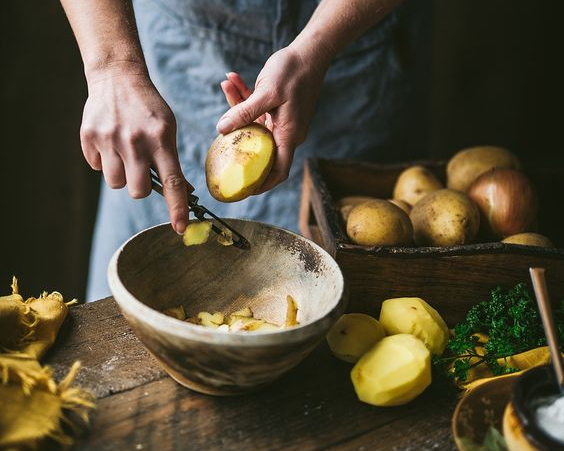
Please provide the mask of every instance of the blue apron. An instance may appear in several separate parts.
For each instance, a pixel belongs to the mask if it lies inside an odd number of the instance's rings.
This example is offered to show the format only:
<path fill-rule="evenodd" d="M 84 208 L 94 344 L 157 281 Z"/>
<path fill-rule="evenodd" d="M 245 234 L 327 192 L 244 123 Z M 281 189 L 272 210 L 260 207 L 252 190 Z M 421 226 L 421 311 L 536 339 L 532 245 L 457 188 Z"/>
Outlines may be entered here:
<path fill-rule="evenodd" d="M 237 203 L 225 204 L 215 201 L 206 189 L 204 165 L 207 149 L 216 135 L 215 125 L 228 106 L 220 87 L 226 72 L 235 71 L 251 86 L 268 58 L 272 53 L 288 45 L 305 25 L 318 3 L 312 0 L 134 0 L 134 8 L 141 42 L 152 80 L 175 114 L 178 127 L 177 139 L 180 161 L 186 178 L 196 189 L 195 193 L 203 204 L 220 216 L 230 218 L 249 218 L 297 231 L 300 194 L 304 159 L 315 156 L 334 158 L 344 157 L 372 161 L 398 161 L 408 158 L 402 130 L 412 91 L 409 74 L 402 67 L 394 41 L 401 11 L 396 11 L 353 43 L 337 56 L 327 73 L 306 142 L 296 150 L 290 175 L 287 181 L 269 192 Z M 87 302 L 110 295 L 106 279 L 107 266 L 112 255 L 121 244 L 138 231 L 169 220 L 164 199 L 154 193 L 141 201 L 130 198 L 126 189 L 113 190 L 102 184 L 90 262 Z"/>

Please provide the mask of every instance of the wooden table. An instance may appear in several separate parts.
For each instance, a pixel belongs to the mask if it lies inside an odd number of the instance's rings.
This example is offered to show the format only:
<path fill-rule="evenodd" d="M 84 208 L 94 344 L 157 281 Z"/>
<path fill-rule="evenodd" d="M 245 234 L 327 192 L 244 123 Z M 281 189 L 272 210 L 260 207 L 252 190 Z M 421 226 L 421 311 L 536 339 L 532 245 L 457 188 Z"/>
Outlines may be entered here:
<path fill-rule="evenodd" d="M 357 401 L 349 376 L 350 365 L 333 358 L 325 342 L 321 344 L 306 360 L 268 388 L 254 394 L 237 397 L 213 397 L 192 392 L 169 378 L 135 336 L 124 320 L 112 298 L 74 307 L 46 361 L 54 369 L 58 380 L 67 371 L 74 360 L 80 360 L 83 366 L 76 381 L 98 397 L 96 410 L 92 414 L 91 428 L 78 445 L 79 450 L 156 450 L 160 451 L 179 450 L 270 450 L 299 451 L 318 450 L 447 451 L 456 449 L 450 433 L 450 421 L 456 400 L 433 386 L 407 407 L 376 408 Z"/>

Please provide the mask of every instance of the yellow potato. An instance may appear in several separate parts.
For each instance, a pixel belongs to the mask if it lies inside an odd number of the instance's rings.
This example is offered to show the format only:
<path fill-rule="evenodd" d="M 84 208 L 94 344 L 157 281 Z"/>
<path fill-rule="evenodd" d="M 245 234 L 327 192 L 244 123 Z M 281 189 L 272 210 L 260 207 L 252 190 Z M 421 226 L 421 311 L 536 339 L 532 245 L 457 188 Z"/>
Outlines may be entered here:
<path fill-rule="evenodd" d="M 274 159 L 276 147 L 272 134 L 268 129 L 258 124 L 252 124 L 224 135 L 219 135 L 213 142 L 208 151 L 205 165 L 206 171 L 206 179 L 209 192 L 216 199 L 223 202 L 235 202 L 246 198 L 254 193 L 262 184 L 270 172 Z"/>
<path fill-rule="evenodd" d="M 494 168 L 520 169 L 520 161 L 515 155 L 505 148 L 493 146 L 477 146 L 464 149 L 456 153 L 449 161 L 446 168 L 447 178 L 447 188 L 466 192 L 474 180 L 482 174 Z"/>
<path fill-rule="evenodd" d="M 168 316 L 184 321 L 186 318 L 186 314 L 184 309 L 182 305 L 178 305 L 180 306 L 165 309 L 161 312 Z"/>
<path fill-rule="evenodd" d="M 212 225 L 210 221 L 191 221 L 186 228 L 183 235 L 183 243 L 187 246 L 195 245 L 199 245 L 207 242 Z"/>
<path fill-rule="evenodd" d="M 382 304 L 379 319 L 380 323 L 385 330 L 386 335 L 391 335 L 407 333 L 418 337 L 427 347 L 432 353 L 440 356 L 444 352 L 448 339 L 448 327 L 438 312 L 421 298 L 413 297 L 407 297 L 403 298 L 396 298 L 385 300 Z"/>
<path fill-rule="evenodd" d="M 431 354 L 422 341 L 410 334 L 400 334 L 385 337 L 374 345 L 356 364 L 351 372 L 351 378 L 358 397 L 361 401 L 377 406 L 392 406 L 404 404 L 412 400 L 424 391 L 431 384 Z"/>
<path fill-rule="evenodd" d="M 427 194 L 433 191 L 444 188 L 442 184 L 432 172 L 423 166 L 417 165 L 406 169 L 399 175 L 394 187 L 393 198 L 407 203 L 412 206 Z"/>
<path fill-rule="evenodd" d="M 417 245 L 428 246 L 452 246 L 470 243 L 477 235 L 480 223 L 480 215 L 477 206 L 465 193 L 448 189 L 443 189 L 430 193 L 418 202 L 411 211 L 410 218 L 413 226 L 414 240 Z"/>
<path fill-rule="evenodd" d="M 285 327 L 291 327 L 299 324 L 297 320 L 298 308 L 296 303 L 292 296 L 287 295 L 287 309 L 285 323 Z"/>
<path fill-rule="evenodd" d="M 339 199 L 336 204 L 337 208 L 340 212 L 345 224 L 348 219 L 351 210 L 357 205 L 365 202 L 371 200 L 375 200 L 375 198 L 367 196 L 347 196 Z"/>
<path fill-rule="evenodd" d="M 408 203 L 402 200 L 396 199 L 388 199 L 388 201 L 402 209 L 408 216 L 412 210 L 412 206 Z"/>
<path fill-rule="evenodd" d="M 347 234 L 352 241 L 357 244 L 367 246 L 406 246 L 411 243 L 413 230 L 409 217 L 402 209 L 391 203 L 385 200 L 372 200 L 355 206 L 350 213 L 347 223 Z"/>
<path fill-rule="evenodd" d="M 553 248 L 554 246 L 552 242 L 546 237 L 540 234 L 531 232 L 521 233 L 509 236 L 502 240 L 502 242 L 510 244 L 517 244 L 521 245 L 542 247 L 549 248 Z"/>
<path fill-rule="evenodd" d="M 209 327 L 217 327 L 223 324 L 224 319 L 224 315 L 220 312 L 211 313 L 207 312 L 199 312 L 197 316 L 199 320 L 201 325 Z"/>
<path fill-rule="evenodd" d="M 333 354 L 337 357 L 348 362 L 354 363 L 377 342 L 385 336 L 385 331 L 381 324 L 374 318 L 368 315 L 360 313 L 343 314 L 328 333 L 326 337 L 329 346 Z"/>

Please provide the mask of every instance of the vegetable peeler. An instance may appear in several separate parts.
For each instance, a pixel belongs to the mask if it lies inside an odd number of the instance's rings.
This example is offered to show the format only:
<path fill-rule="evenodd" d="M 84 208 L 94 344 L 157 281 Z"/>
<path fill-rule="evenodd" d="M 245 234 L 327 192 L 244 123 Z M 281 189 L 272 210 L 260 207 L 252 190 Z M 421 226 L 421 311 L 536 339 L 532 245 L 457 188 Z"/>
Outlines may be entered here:
<path fill-rule="evenodd" d="M 199 198 L 190 192 L 188 195 L 188 200 L 190 211 L 192 211 L 198 220 L 203 221 L 208 220 L 207 215 L 221 226 L 216 225 L 213 221 L 211 227 L 214 232 L 224 239 L 231 239 L 235 247 L 246 250 L 250 249 L 250 244 L 246 238 L 236 230 L 230 226 L 212 212 L 202 205 L 198 205 Z M 163 197 L 163 185 L 156 171 L 151 167 L 150 172 L 152 189 Z M 193 190 L 193 187 L 189 187 Z"/>

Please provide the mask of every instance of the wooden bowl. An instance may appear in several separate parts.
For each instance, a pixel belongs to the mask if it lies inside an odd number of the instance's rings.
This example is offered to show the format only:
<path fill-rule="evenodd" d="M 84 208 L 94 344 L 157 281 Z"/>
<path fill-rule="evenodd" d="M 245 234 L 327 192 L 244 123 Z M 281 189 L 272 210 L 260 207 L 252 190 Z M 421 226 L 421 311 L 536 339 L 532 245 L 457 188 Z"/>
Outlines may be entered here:
<path fill-rule="evenodd" d="M 543 432 L 537 424 L 534 413 L 540 398 L 560 394 L 554 371 L 551 364 L 530 369 L 523 373 L 516 382 L 513 389 L 511 401 L 506 408 L 503 419 L 503 431 L 509 451 L 552 451 L 564 449 L 564 445 Z"/>
<path fill-rule="evenodd" d="M 251 250 L 240 250 L 232 246 L 225 247 L 216 242 L 213 233 L 204 245 L 187 247 L 167 223 L 143 231 L 131 238 L 114 255 L 108 269 L 109 284 L 115 300 L 138 337 L 172 377 L 184 386 L 202 393 L 217 395 L 235 395 L 255 390 L 271 382 L 298 363 L 313 350 L 345 309 L 346 300 L 344 280 L 338 265 L 324 250 L 308 239 L 274 226 L 244 220 L 226 220 L 251 242 Z M 284 323 L 287 307 L 286 296 L 291 294 L 298 306 L 298 326 L 270 332 L 226 332 L 177 320 L 160 313 L 163 309 L 182 305 L 188 316 L 196 316 L 199 311 L 219 311 L 225 314 L 250 306 L 256 317 L 278 324 Z"/>
<path fill-rule="evenodd" d="M 452 420 L 452 430 L 455 443 L 460 451 L 469 451 L 481 448 L 491 426 L 501 433 L 502 429 L 502 421 L 505 408 L 511 398 L 514 385 L 519 375 L 518 372 L 504 376 L 497 377 L 477 386 L 461 398 L 455 409 Z"/>

